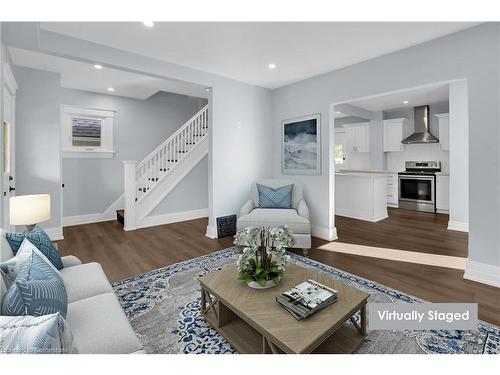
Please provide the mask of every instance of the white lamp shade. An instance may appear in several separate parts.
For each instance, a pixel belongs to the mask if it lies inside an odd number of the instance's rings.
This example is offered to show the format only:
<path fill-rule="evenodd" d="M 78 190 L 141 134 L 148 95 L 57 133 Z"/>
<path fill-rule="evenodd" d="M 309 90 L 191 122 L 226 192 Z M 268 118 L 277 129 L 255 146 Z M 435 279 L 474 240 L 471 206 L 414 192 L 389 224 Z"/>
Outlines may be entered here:
<path fill-rule="evenodd" d="M 50 219 L 50 194 L 39 194 L 37 195 L 28 195 L 12 197 L 9 200 L 10 225 L 30 225 L 39 223 Z"/>

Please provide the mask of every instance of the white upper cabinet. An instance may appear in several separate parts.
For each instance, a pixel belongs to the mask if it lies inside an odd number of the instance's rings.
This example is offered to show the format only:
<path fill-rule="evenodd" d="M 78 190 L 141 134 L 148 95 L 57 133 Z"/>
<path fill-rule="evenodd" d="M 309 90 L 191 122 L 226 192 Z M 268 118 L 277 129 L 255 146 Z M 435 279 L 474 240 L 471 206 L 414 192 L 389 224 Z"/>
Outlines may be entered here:
<path fill-rule="evenodd" d="M 408 120 L 405 118 L 399 118 L 395 119 L 383 120 L 384 136 L 383 140 L 384 144 L 384 152 L 399 152 L 403 150 L 403 146 L 401 142 L 403 138 L 403 133 L 404 125 Z"/>
<path fill-rule="evenodd" d="M 350 124 L 345 126 L 346 148 L 348 152 L 370 152 L 369 142 L 370 140 L 370 136 L 369 123 L 362 123 L 358 124 Z"/>
<path fill-rule="evenodd" d="M 439 124 L 439 141 L 440 149 L 443 150 L 448 151 L 449 149 L 449 113 L 444 113 L 442 114 L 437 114 L 433 115 L 437 118 L 438 118 Z"/>

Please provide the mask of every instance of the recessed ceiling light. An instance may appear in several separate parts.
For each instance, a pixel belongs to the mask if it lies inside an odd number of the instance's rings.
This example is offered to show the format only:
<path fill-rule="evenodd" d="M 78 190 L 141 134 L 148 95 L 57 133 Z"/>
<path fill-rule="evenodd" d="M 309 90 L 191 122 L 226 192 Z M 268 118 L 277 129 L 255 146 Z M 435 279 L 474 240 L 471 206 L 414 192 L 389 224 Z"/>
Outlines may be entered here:
<path fill-rule="evenodd" d="M 114 92 L 116 90 L 114 88 L 110 87 L 109 87 L 106 89 L 110 92 Z"/>
<path fill-rule="evenodd" d="M 154 26 L 154 22 L 150 21 L 145 21 L 144 20 L 143 25 L 150 28 Z"/>
<path fill-rule="evenodd" d="M 403 101 L 403 104 L 408 104 L 409 102 L 410 101 L 407 100 Z"/>
<path fill-rule="evenodd" d="M 212 90 L 208 87 L 206 88 L 205 89 L 206 92 L 210 92 Z"/>
<path fill-rule="evenodd" d="M 341 114 L 341 112 L 340 111 L 336 111 L 337 114 Z"/>
<path fill-rule="evenodd" d="M 268 68 L 271 69 L 275 69 L 276 68 L 276 64 L 274 63 L 270 63 L 269 65 L 268 63 Z"/>
<path fill-rule="evenodd" d="M 95 64 L 94 67 L 95 68 L 101 70 L 99 69 L 103 69 L 103 66 L 99 64 Z"/>

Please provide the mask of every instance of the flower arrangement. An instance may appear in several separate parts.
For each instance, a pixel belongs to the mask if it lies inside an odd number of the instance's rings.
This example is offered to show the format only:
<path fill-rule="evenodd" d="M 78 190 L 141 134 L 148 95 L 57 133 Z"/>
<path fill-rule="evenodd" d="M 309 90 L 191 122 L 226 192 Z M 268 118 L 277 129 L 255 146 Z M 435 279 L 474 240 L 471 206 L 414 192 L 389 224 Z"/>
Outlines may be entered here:
<path fill-rule="evenodd" d="M 286 225 L 273 228 L 261 227 L 247 227 L 237 232 L 235 236 L 235 244 L 243 247 L 243 253 L 239 256 L 237 264 L 239 273 L 239 279 L 243 280 L 250 286 L 259 288 L 271 287 L 277 285 L 280 281 L 287 264 L 290 258 L 286 252 L 286 247 L 291 247 L 296 243 L 292 232 Z"/>

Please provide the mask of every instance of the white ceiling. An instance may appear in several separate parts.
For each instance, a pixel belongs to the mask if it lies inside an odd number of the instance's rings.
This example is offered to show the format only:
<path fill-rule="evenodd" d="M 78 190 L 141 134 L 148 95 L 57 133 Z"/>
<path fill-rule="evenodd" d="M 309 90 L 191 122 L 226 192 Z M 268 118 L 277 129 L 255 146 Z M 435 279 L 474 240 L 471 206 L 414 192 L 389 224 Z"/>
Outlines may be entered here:
<path fill-rule="evenodd" d="M 412 108 L 416 106 L 436 103 L 449 102 L 449 84 L 439 84 L 430 86 L 417 88 L 405 91 L 401 91 L 381 96 L 350 102 L 349 104 L 372 112 L 405 108 L 405 107 Z M 407 101 L 409 102 L 406 104 L 402 102 Z"/>
<path fill-rule="evenodd" d="M 59 33 L 201 70 L 268 88 L 275 88 L 310 77 L 428 41 L 472 26 L 478 23 L 456 22 L 423 22 L 419 23 L 403 22 L 384 23 L 380 22 L 332 22 L 326 23 L 296 22 L 244 23 L 200 22 L 196 23 L 176 22 L 156 22 L 153 28 L 147 28 L 140 22 L 41 22 L 41 28 Z M 268 69 L 268 63 L 275 63 L 278 67 L 273 70 Z"/>
<path fill-rule="evenodd" d="M 105 67 L 99 70 L 91 64 L 17 48 L 8 47 L 15 65 L 57 73 L 61 74 L 61 87 L 88 91 L 111 95 L 129 97 L 139 99 L 146 99 L 160 90 L 191 96 L 208 98 L 208 94 L 202 86 L 175 80 L 167 80 L 158 78 Z M 108 92 L 108 87 L 114 88 L 115 92 Z"/>

